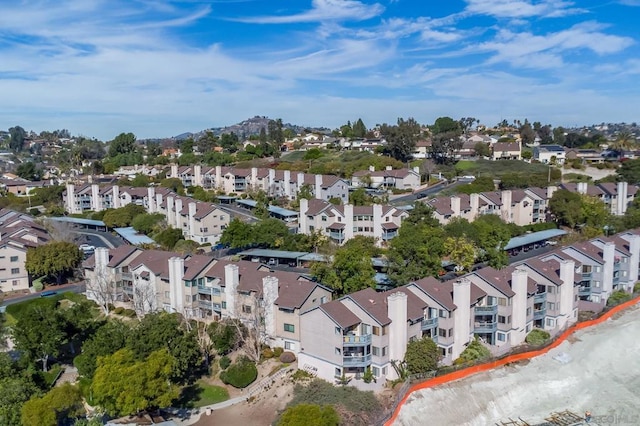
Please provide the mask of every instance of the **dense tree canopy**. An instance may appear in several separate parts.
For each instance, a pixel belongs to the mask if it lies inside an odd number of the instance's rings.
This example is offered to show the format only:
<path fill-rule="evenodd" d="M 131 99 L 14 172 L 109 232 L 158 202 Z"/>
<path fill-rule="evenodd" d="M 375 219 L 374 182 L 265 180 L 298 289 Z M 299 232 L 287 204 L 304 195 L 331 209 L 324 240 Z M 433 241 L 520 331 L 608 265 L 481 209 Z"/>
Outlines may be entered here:
<path fill-rule="evenodd" d="M 136 136 L 132 133 L 122 133 L 117 136 L 110 142 L 109 147 L 109 157 L 115 157 L 121 154 L 128 154 L 133 153 L 136 149 Z"/>
<path fill-rule="evenodd" d="M 380 131 L 384 136 L 387 141 L 386 149 L 391 156 L 396 159 L 403 162 L 409 161 L 412 157 L 417 141 L 420 136 L 421 132 L 420 126 L 415 119 L 411 118 L 405 120 L 399 117 L 396 125 L 389 125 L 385 123 L 380 127 Z"/>
<path fill-rule="evenodd" d="M 439 350 L 436 344 L 431 338 L 424 337 L 421 339 L 412 341 L 408 343 L 404 360 L 407 368 L 410 374 L 415 374 L 426 373 L 437 369 L 440 356 Z"/>
<path fill-rule="evenodd" d="M 79 387 L 66 383 L 61 386 L 55 387 L 42 397 L 35 397 L 26 402 L 22 408 L 22 426 L 56 426 L 69 423 L 68 422 L 77 418 L 84 413 L 81 393 Z"/>
<path fill-rule="evenodd" d="M 79 266 L 82 259 L 82 254 L 76 245 L 72 243 L 64 241 L 53 241 L 43 245 L 28 249 L 26 258 L 25 267 L 30 274 L 36 277 L 47 276 L 54 276 L 57 284 L 61 284 L 66 275 L 72 273 L 75 268 Z"/>
<path fill-rule="evenodd" d="M 90 379 L 92 378 L 97 367 L 97 361 L 98 357 L 111 355 L 117 351 L 125 347 L 127 337 L 130 332 L 130 327 L 122 322 L 117 320 L 110 320 L 100 327 L 92 337 L 85 341 L 82 347 L 82 353 L 74 359 L 74 365 L 78 370 L 79 374 Z"/>

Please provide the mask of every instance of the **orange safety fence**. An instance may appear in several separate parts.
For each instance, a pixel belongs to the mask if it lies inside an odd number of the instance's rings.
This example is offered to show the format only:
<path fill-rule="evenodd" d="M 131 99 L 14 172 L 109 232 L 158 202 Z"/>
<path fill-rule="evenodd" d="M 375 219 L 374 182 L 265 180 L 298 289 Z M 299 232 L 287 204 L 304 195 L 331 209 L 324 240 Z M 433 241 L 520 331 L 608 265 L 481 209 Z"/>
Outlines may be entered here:
<path fill-rule="evenodd" d="M 557 347 L 576 331 L 597 325 L 607 320 L 621 311 L 640 302 L 640 296 L 612 308 L 601 316 L 597 318 L 577 323 L 566 330 L 561 334 L 551 343 L 542 349 L 511 355 L 501 359 L 459 370 L 418 383 L 409 388 L 405 395 L 397 406 L 392 416 L 385 424 L 385 426 L 391 426 L 396 419 L 402 407 L 410 395 L 414 392 L 419 390 L 433 387 L 468 377 L 477 373 L 488 371 L 506 364 L 529 359 L 545 354 L 552 349 Z"/>

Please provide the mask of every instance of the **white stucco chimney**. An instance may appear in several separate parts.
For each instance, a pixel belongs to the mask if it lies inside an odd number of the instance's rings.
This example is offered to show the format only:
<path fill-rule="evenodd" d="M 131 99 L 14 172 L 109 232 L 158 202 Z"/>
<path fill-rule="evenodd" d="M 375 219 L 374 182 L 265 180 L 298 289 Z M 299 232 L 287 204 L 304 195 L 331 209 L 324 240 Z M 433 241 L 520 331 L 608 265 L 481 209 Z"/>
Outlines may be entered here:
<path fill-rule="evenodd" d="M 175 228 L 183 230 L 181 212 L 183 208 L 183 201 L 181 197 L 176 197 L 174 202 L 175 204 L 175 221 L 173 225 Z"/>
<path fill-rule="evenodd" d="M 309 203 L 307 199 L 301 198 L 299 201 L 299 206 L 300 208 L 298 221 L 299 225 L 299 232 L 306 234 L 308 231 L 308 221 L 306 213 L 308 209 L 308 205 Z"/>
<path fill-rule="evenodd" d="M 169 279 L 171 306 L 173 312 L 183 313 L 185 305 L 185 287 L 183 282 L 184 270 L 184 259 L 176 256 L 169 259 Z"/>
<path fill-rule="evenodd" d="M 296 194 L 292 194 L 291 183 L 291 173 L 288 169 L 283 172 L 284 178 L 284 192 L 286 197 L 290 199 L 294 199 Z"/>
<path fill-rule="evenodd" d="M 407 320 L 407 303 L 408 297 L 406 293 L 402 292 L 397 292 L 390 294 L 387 298 L 387 315 L 391 321 L 388 332 L 389 338 L 389 361 L 402 361 L 404 358 L 408 341 Z M 392 380 L 396 378 L 395 370 L 392 368 L 387 377 Z"/>
<path fill-rule="evenodd" d="M 150 213 L 155 213 L 156 211 L 156 200 L 155 187 L 150 185 L 147 189 L 147 212 Z"/>
<path fill-rule="evenodd" d="M 512 299 L 512 329 L 510 333 L 510 342 L 512 346 L 520 344 L 524 342 L 526 337 L 527 309 L 528 283 L 528 275 L 526 270 L 520 269 L 516 269 L 512 272 L 511 281 L 511 288 L 515 294 Z"/>
<path fill-rule="evenodd" d="M 558 321 L 557 325 L 560 329 L 564 327 L 571 321 L 573 321 L 574 301 L 575 262 L 572 260 L 560 260 L 560 278 L 563 284 L 559 287 L 560 295 L 560 315 L 557 320 Z"/>
<path fill-rule="evenodd" d="M 452 218 L 456 218 L 460 217 L 461 211 L 461 199 L 457 196 L 451 196 L 450 200 L 451 210 L 453 211 Z"/>
<path fill-rule="evenodd" d="M 479 216 L 479 196 L 477 193 L 473 193 L 469 195 L 470 199 L 470 204 L 471 216 L 468 221 L 472 221 Z"/>
<path fill-rule="evenodd" d="M 120 193 L 118 185 L 113 185 L 112 190 L 112 192 L 113 208 L 116 209 L 121 207 Z"/>
<path fill-rule="evenodd" d="M 196 224 L 195 217 L 197 210 L 197 204 L 194 202 L 190 202 L 188 205 L 188 213 L 189 237 L 190 239 L 194 239 L 196 234 Z"/>
<path fill-rule="evenodd" d="M 263 300 L 264 311 L 265 333 L 268 338 L 273 338 L 277 335 L 276 322 L 276 313 L 277 307 L 275 303 L 278 297 L 278 290 L 279 282 L 277 277 L 268 276 L 263 278 L 262 282 Z"/>
<path fill-rule="evenodd" d="M 322 194 L 322 188 L 323 176 L 319 174 L 316 174 L 315 177 L 315 194 L 314 194 L 316 199 L 323 199 Z"/>
<path fill-rule="evenodd" d="M 171 164 L 171 178 L 178 178 L 178 165 L 176 164 Z"/>
<path fill-rule="evenodd" d="M 167 196 L 167 215 L 166 213 L 167 222 L 170 226 L 174 226 L 175 222 L 175 214 L 174 201 L 174 197 L 172 196 Z"/>
<path fill-rule="evenodd" d="M 226 304 L 226 316 L 223 310 L 223 316 L 233 318 L 237 318 L 236 306 L 237 290 L 239 283 L 239 269 L 237 265 L 233 264 L 227 264 L 225 267 L 225 287 L 224 291 Z"/>
<path fill-rule="evenodd" d="M 607 242 L 602 246 L 603 254 L 603 259 L 604 263 L 603 267 L 602 298 L 608 298 L 611 293 L 612 293 L 613 289 L 614 261 L 615 263 L 615 244 L 612 242 Z"/>
<path fill-rule="evenodd" d="M 457 359 L 463 351 L 469 341 L 471 331 L 470 328 L 471 315 L 470 302 L 470 290 L 471 282 L 465 278 L 462 278 L 453 283 L 453 302 L 457 308 L 453 311 L 454 319 L 454 342 L 452 350 L 452 360 Z"/>
<path fill-rule="evenodd" d="M 506 190 L 501 192 L 501 200 L 502 204 L 501 209 L 501 215 L 504 222 L 509 223 L 513 222 L 512 215 L 512 191 Z"/>
<path fill-rule="evenodd" d="M 198 186 L 202 187 L 203 185 L 203 181 L 202 166 L 198 164 L 193 166 L 193 178 L 194 176 L 193 185 Z"/>
<path fill-rule="evenodd" d="M 344 204 L 345 225 L 344 232 L 345 241 L 352 239 L 354 235 L 353 231 L 354 219 L 354 213 L 353 215 L 354 206 L 351 204 Z"/>
<path fill-rule="evenodd" d="M 620 215 L 625 215 L 627 208 L 628 186 L 628 182 L 618 182 L 617 187 L 617 196 L 616 201 L 617 205 L 616 210 L 613 214 Z"/>
<path fill-rule="evenodd" d="M 630 254 L 629 263 L 629 274 L 628 281 L 632 290 L 634 284 L 638 281 L 640 257 L 640 235 L 632 234 L 623 234 L 622 237 L 629 242 L 629 250 Z"/>

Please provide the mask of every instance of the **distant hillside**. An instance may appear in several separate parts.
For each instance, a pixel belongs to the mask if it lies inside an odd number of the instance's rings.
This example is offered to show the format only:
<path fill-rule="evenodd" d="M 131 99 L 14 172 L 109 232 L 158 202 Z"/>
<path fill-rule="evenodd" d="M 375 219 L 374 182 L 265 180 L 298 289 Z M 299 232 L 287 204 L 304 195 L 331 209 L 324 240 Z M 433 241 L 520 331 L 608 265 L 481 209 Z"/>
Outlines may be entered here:
<path fill-rule="evenodd" d="M 268 130 L 268 124 L 271 118 L 263 116 L 255 116 L 236 124 L 224 127 L 211 128 L 194 133 L 187 132 L 174 137 L 174 139 L 180 140 L 192 137 L 196 139 L 205 134 L 206 131 L 210 131 L 219 136 L 219 135 L 227 133 L 235 133 L 241 140 L 247 138 L 252 135 L 258 135 L 263 127 L 266 130 Z M 283 123 L 283 127 L 286 129 L 290 129 L 296 134 L 304 132 L 316 132 L 330 134 L 332 130 L 324 127 L 318 128 L 301 126 L 288 123 Z"/>

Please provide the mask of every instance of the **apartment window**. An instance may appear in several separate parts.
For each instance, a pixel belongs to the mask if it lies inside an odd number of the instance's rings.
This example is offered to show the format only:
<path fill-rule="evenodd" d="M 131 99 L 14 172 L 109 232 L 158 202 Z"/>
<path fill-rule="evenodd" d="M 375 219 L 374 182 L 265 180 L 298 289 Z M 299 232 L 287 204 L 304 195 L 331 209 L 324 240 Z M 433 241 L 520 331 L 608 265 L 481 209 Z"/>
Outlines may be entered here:
<path fill-rule="evenodd" d="M 598 288 L 600 287 L 600 281 L 595 281 L 594 284 L 595 287 Z"/>
<path fill-rule="evenodd" d="M 227 305 L 225 301 L 224 300 L 221 304 L 222 309 L 226 309 Z"/>
<path fill-rule="evenodd" d="M 286 324 L 285 322 L 284 327 L 284 331 L 288 332 L 292 332 L 292 334 L 295 330 L 295 328 L 293 324 Z"/>
<path fill-rule="evenodd" d="M 505 298 L 499 297 L 498 300 L 498 305 L 501 306 L 506 306 L 507 304 L 507 299 Z"/>
<path fill-rule="evenodd" d="M 375 377 L 380 377 L 380 369 L 377 367 L 372 367 L 372 372 Z"/>
<path fill-rule="evenodd" d="M 17 262 L 19 258 L 17 257 L 19 256 L 11 256 L 10 259 L 11 262 Z"/>
<path fill-rule="evenodd" d="M 439 317 L 442 318 L 448 318 L 448 311 L 441 309 L 439 311 Z"/>
<path fill-rule="evenodd" d="M 446 357 L 446 348 L 439 348 L 441 353 L 442 358 L 443 357 Z"/>
<path fill-rule="evenodd" d="M 326 303 L 327 302 L 327 298 L 326 296 L 322 296 L 320 302 L 322 304 Z"/>
<path fill-rule="evenodd" d="M 165 291 L 164 293 L 164 297 L 165 299 L 169 299 L 170 297 L 170 291 Z"/>
<path fill-rule="evenodd" d="M 337 355 L 341 355 L 342 352 L 340 348 L 336 347 L 335 350 L 335 354 Z"/>
<path fill-rule="evenodd" d="M 498 318 L 498 323 L 502 324 L 506 324 L 506 317 L 501 315 L 499 315 Z"/>
<path fill-rule="evenodd" d="M 20 271 L 20 269 L 18 268 L 12 268 L 11 270 L 11 274 L 18 274 Z"/>
<path fill-rule="evenodd" d="M 372 334 L 378 336 L 382 335 L 381 334 L 380 327 L 376 326 L 373 326 L 372 329 Z"/>
<path fill-rule="evenodd" d="M 295 350 L 295 343 L 286 341 L 284 343 L 284 349 L 287 350 Z"/>
<path fill-rule="evenodd" d="M 341 329 L 340 327 L 335 327 L 335 334 L 338 335 L 342 334 Z"/>
<path fill-rule="evenodd" d="M 386 356 L 388 352 L 388 347 L 386 346 L 382 348 L 382 357 Z"/>
<path fill-rule="evenodd" d="M 375 346 L 372 346 L 372 355 L 378 357 L 376 356 L 380 356 L 380 348 Z"/>
<path fill-rule="evenodd" d="M 439 327 L 438 332 L 439 337 L 446 337 L 446 333 L 448 332 L 444 329 L 440 328 Z"/>
<path fill-rule="evenodd" d="M 546 321 L 546 325 L 549 327 L 554 327 L 555 325 L 555 320 L 553 319 L 547 319 Z"/>
<path fill-rule="evenodd" d="M 450 328 L 448 331 L 448 337 L 452 337 L 453 335 L 453 328 Z"/>
<path fill-rule="evenodd" d="M 587 274 L 592 272 L 592 266 L 590 265 L 583 265 L 582 268 L 582 272 L 583 274 Z"/>
<path fill-rule="evenodd" d="M 497 333 L 497 340 L 501 342 L 504 342 L 505 340 L 505 334 L 503 333 Z"/>
<path fill-rule="evenodd" d="M 555 310 L 556 306 L 555 307 L 555 303 L 551 302 L 547 302 L 547 309 L 550 310 Z"/>
<path fill-rule="evenodd" d="M 342 373 L 341 368 L 336 367 L 335 370 L 335 376 L 337 377 L 341 377 L 342 375 Z"/>
<path fill-rule="evenodd" d="M 528 307 L 526 311 L 526 316 L 530 316 L 532 311 L 531 307 Z"/>
<path fill-rule="evenodd" d="M 242 312 L 245 313 L 249 314 L 253 311 L 252 310 L 250 305 L 243 305 L 242 308 Z"/>
<path fill-rule="evenodd" d="M 324 222 L 328 221 L 327 220 L 327 216 L 323 216 L 325 215 L 321 216 L 321 220 Z"/>
<path fill-rule="evenodd" d="M 19 284 L 19 280 L 12 280 L 12 286 L 18 286 Z"/>
<path fill-rule="evenodd" d="M 531 330 L 531 325 L 527 325 L 526 327 L 526 331 L 528 334 Z"/>
<path fill-rule="evenodd" d="M 600 272 L 601 268 L 600 266 L 596 266 L 595 268 L 595 272 L 598 273 Z"/>
<path fill-rule="evenodd" d="M 383 367 L 382 370 L 382 374 L 385 375 L 387 374 L 387 367 Z"/>
<path fill-rule="evenodd" d="M 448 354 L 451 355 L 452 355 L 452 347 L 449 347 L 447 350 Z"/>

